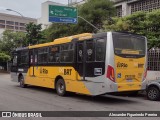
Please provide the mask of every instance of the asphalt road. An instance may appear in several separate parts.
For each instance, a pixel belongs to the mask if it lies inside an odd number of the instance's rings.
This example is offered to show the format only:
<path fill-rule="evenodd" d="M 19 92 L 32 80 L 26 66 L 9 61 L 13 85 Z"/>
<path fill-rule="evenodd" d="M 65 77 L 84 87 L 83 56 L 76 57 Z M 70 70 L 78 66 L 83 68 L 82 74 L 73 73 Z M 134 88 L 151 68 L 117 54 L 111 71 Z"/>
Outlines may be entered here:
<path fill-rule="evenodd" d="M 160 101 L 148 101 L 144 95 L 139 95 L 135 97 L 121 96 L 105 96 L 93 97 L 75 94 L 70 94 L 66 97 L 62 97 L 57 95 L 55 91 L 51 89 L 37 87 L 33 86 L 29 86 L 28 88 L 20 88 L 18 83 L 15 83 L 10 80 L 11 79 L 9 74 L 4 74 L 0 73 L 0 111 L 148 111 L 160 111 Z M 117 118 L 85 118 L 81 117 L 83 118 L 45 118 L 46 119 L 65 119 L 70 120 L 87 119 L 92 120 L 97 119 L 114 120 Z M 139 118 L 118 118 L 118 120 L 122 119 L 123 120 L 127 120 L 129 119 L 136 120 Z M 149 120 L 152 118 L 140 118 L 143 120 Z M 34 118 L 23 118 L 28 120 L 32 120 Z M 157 120 L 160 118 L 155 118 L 153 119 Z M 14 120 L 13 118 L 9 119 Z M 15 118 L 15 120 L 17 120 L 17 118 Z M 41 119 L 37 118 L 37 120 Z M 0 120 L 2 119 L 1 117 Z"/>

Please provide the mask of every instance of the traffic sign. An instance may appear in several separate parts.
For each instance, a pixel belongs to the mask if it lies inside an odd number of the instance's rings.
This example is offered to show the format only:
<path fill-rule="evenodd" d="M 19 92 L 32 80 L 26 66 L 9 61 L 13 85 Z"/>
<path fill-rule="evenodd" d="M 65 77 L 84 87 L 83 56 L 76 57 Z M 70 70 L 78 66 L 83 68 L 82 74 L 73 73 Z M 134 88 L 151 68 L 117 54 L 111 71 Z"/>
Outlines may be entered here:
<path fill-rule="evenodd" d="M 60 23 L 72 23 L 76 24 L 77 22 L 77 18 L 69 18 L 55 17 L 49 17 L 49 21 Z"/>
<path fill-rule="evenodd" d="M 53 22 L 64 23 L 74 23 L 74 24 L 78 22 L 77 15 L 77 8 L 72 7 L 60 6 L 53 5 L 49 5 L 49 22 Z"/>

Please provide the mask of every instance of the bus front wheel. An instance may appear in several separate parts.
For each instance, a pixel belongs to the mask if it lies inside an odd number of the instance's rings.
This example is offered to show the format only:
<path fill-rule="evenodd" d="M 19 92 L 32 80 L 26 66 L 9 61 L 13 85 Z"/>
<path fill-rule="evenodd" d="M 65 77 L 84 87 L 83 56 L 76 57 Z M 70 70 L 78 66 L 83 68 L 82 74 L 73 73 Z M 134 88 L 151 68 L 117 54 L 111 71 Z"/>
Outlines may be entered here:
<path fill-rule="evenodd" d="M 66 87 L 65 83 L 63 79 L 59 79 L 56 83 L 56 91 L 59 96 L 64 96 L 66 93 Z"/>
<path fill-rule="evenodd" d="M 24 77 L 21 75 L 19 78 L 20 87 L 23 88 L 27 87 L 27 86 L 24 81 Z"/>

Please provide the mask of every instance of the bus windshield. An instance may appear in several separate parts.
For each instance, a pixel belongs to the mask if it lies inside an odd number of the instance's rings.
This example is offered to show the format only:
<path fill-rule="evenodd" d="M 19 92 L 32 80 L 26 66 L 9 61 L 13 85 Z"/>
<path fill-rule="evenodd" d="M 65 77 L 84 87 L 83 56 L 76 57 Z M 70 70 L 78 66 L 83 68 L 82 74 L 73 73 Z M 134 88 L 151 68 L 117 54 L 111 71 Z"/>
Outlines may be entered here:
<path fill-rule="evenodd" d="M 139 55 L 144 56 L 145 54 L 145 38 L 140 36 L 127 34 L 119 33 L 113 33 L 113 37 L 114 51 L 116 55 Z"/>

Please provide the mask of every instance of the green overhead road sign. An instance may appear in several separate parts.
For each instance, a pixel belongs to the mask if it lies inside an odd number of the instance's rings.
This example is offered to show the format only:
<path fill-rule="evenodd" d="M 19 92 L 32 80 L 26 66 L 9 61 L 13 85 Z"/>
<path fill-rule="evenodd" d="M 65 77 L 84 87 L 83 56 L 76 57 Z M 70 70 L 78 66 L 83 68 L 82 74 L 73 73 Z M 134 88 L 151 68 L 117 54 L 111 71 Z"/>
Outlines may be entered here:
<path fill-rule="evenodd" d="M 49 5 L 49 22 L 56 22 L 71 23 L 77 23 L 77 8 L 72 7 L 60 6 L 53 5 Z"/>
<path fill-rule="evenodd" d="M 49 5 L 49 16 L 59 17 L 63 17 L 76 18 L 77 16 L 77 8 L 71 7 L 61 6 Z"/>

